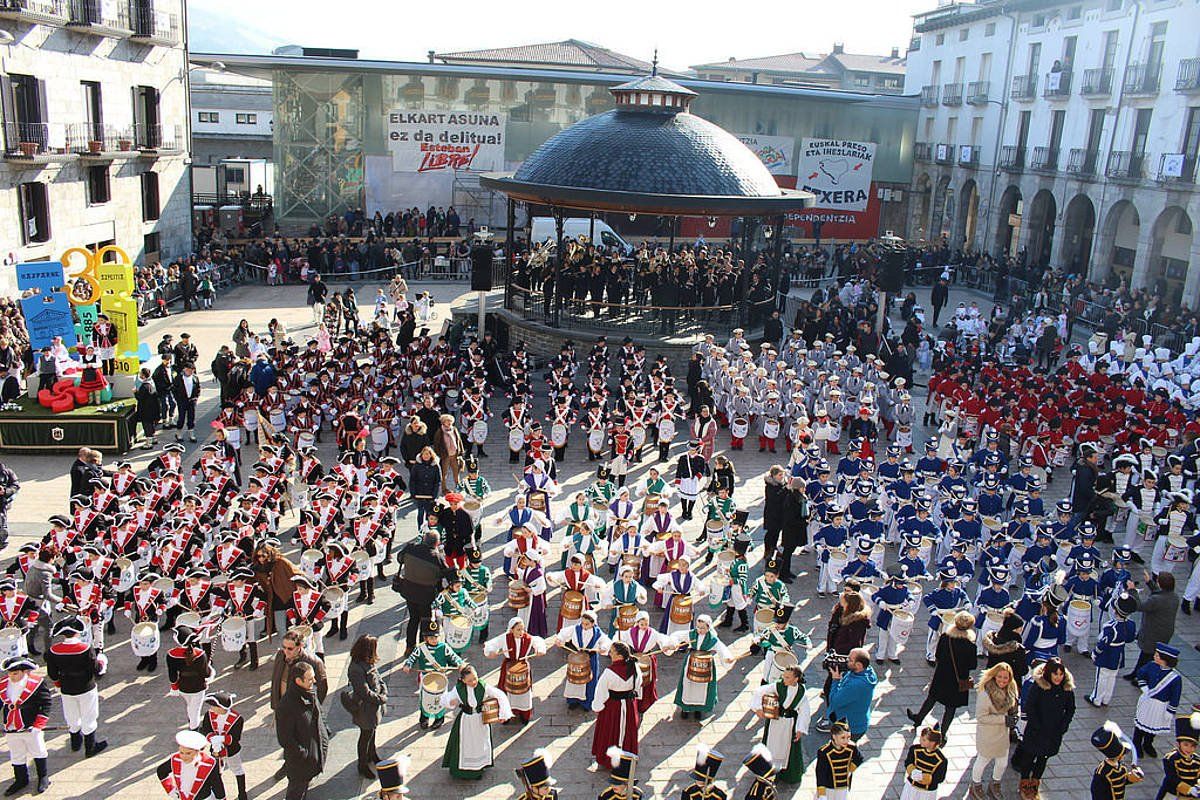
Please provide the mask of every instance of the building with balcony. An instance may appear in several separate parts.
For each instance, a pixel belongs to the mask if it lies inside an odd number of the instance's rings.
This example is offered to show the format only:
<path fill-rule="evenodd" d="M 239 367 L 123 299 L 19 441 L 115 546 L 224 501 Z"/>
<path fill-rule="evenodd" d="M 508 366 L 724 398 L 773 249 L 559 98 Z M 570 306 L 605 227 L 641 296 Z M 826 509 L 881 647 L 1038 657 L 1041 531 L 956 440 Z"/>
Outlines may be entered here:
<path fill-rule="evenodd" d="M 191 250 L 191 219 L 186 167 L 188 148 L 185 0 L 0 0 L 0 25 L 14 40 L 0 47 L 0 110 L 3 141 L 0 157 L 0 237 L 5 243 L 5 255 L 18 262 L 56 259 L 69 247 L 115 244 L 140 263 L 186 255 Z M 12 270 L 0 277 L 0 290 L 12 289 Z"/>
<path fill-rule="evenodd" d="M 1031 262 L 1084 274 L 1097 281 L 1121 279 L 1135 287 L 1148 287 L 1200 308 L 1200 236 L 1192 233 L 1200 218 L 1197 166 L 1200 139 L 1200 6 L 1169 0 L 982 0 L 948 5 L 917 15 L 907 65 L 906 94 L 921 98 L 916 145 L 937 142 L 968 149 L 977 162 L 916 159 L 908 232 L 912 238 L 945 238 L 955 247 L 1025 256 Z M 966 83 L 962 104 L 945 102 L 946 90 Z"/>

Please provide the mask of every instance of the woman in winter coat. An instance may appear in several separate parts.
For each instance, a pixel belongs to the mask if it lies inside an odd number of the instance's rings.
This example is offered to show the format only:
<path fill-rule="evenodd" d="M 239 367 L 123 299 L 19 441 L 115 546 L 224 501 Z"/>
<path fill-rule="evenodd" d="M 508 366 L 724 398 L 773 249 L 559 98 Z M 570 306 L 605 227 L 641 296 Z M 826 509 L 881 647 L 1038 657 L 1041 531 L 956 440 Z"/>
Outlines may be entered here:
<path fill-rule="evenodd" d="M 1037 800 L 1040 796 L 1040 783 L 1049 758 L 1057 754 L 1074 715 L 1076 707 L 1073 678 L 1060 659 L 1054 658 L 1031 669 L 1031 681 L 1024 693 L 1020 707 L 1027 720 L 1021 741 L 1011 760 L 1021 777 L 1019 789 L 1022 800 Z"/>
<path fill-rule="evenodd" d="M 136 408 L 136 418 L 142 429 L 144 440 L 141 449 L 152 449 L 155 443 L 156 426 L 160 413 L 160 402 L 150 370 L 146 368 L 142 368 L 137 379 L 137 385 L 135 390 Z"/>
<path fill-rule="evenodd" d="M 791 486 L 785 489 L 784 498 L 783 519 L 778 558 L 780 562 L 780 579 L 790 583 L 796 579 L 792 569 L 792 557 L 797 548 L 804 549 L 808 543 L 808 503 L 804 488 L 803 479 L 793 479 Z"/>
<path fill-rule="evenodd" d="M 441 478 L 442 474 L 434 451 L 431 446 L 426 446 L 420 452 L 418 459 L 411 469 L 409 487 L 411 495 L 417 507 L 417 523 L 418 529 L 423 525 L 428 514 L 432 510 L 435 498 L 440 494 Z"/>
<path fill-rule="evenodd" d="M 350 663 L 348 669 L 348 680 L 357 708 L 352 714 L 353 721 L 360 730 L 357 749 L 357 763 L 359 774 L 368 779 L 375 777 L 371 767 L 379 761 L 375 740 L 377 728 L 381 724 L 387 700 L 387 688 L 376 666 L 379 659 L 376 636 L 364 635 L 358 638 L 350 652 Z"/>
<path fill-rule="evenodd" d="M 427 426 L 419 417 L 414 415 L 404 429 L 400 442 L 401 457 L 411 474 L 412 469 L 423 449 L 432 445 L 432 439 Z"/>
<path fill-rule="evenodd" d="M 249 326 L 248 319 L 241 319 L 232 335 L 232 339 L 235 345 L 235 356 L 239 359 L 246 358 L 250 358 L 249 341 L 254 335 Z"/>
<path fill-rule="evenodd" d="M 990 668 L 1000 663 L 1008 664 L 1018 685 L 1022 682 L 1028 669 L 1025 649 L 1022 642 L 1023 620 L 1014 610 L 1006 610 L 1000 629 L 987 633 L 984 637 L 984 647 L 987 654 L 987 667 Z"/>
<path fill-rule="evenodd" d="M 866 608 L 864 598 L 857 590 L 847 588 L 841 595 L 830 616 L 827 628 L 826 645 L 827 659 L 831 656 L 840 656 L 840 668 L 845 672 L 844 659 L 856 648 L 862 647 L 870 625 L 870 613 Z M 821 695 L 828 700 L 833 678 L 828 672 Z"/>
<path fill-rule="evenodd" d="M 775 553 L 784 524 L 784 509 L 787 490 L 787 474 L 782 466 L 776 465 L 771 467 L 765 479 L 763 512 L 764 544 L 765 558 L 769 558 Z"/>
<path fill-rule="evenodd" d="M 1008 663 L 1002 661 L 988 669 L 982 674 L 977 692 L 976 721 L 976 757 L 972 770 L 972 779 L 967 800 L 1002 800 L 1001 779 L 1007 765 L 1009 749 L 1009 732 L 1008 721 L 1010 714 L 1015 717 L 1019 693 L 1019 685 Z M 992 780 L 985 795 L 982 780 L 989 761 L 993 763 Z"/>
<path fill-rule="evenodd" d="M 975 622 L 973 615 L 962 610 L 955 616 L 953 625 L 939 639 L 935 652 L 935 666 L 926 697 L 917 714 L 907 709 L 906 713 L 916 729 L 933 709 L 934 705 L 940 703 L 944 708 L 941 724 L 941 733 L 945 737 L 957 709 L 969 704 L 969 679 L 977 664 L 974 626 Z"/>

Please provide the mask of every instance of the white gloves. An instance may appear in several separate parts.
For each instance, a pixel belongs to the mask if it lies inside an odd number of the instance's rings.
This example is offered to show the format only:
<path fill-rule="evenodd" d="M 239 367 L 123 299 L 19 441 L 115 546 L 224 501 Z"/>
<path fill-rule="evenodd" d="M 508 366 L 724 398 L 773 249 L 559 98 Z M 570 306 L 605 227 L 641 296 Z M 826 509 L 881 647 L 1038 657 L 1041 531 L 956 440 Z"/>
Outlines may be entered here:
<path fill-rule="evenodd" d="M 914 769 L 909 776 L 911 782 L 916 783 L 920 783 L 924 782 L 925 777 L 923 773 L 919 770 Z"/>

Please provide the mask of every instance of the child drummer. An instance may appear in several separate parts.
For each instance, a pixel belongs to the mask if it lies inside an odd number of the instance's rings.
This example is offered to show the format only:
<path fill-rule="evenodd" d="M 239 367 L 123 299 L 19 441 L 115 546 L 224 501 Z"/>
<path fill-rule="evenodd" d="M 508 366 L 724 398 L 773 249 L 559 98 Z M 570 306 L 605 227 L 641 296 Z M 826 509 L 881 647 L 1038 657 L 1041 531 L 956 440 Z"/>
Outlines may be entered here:
<path fill-rule="evenodd" d="M 401 668 L 404 673 L 411 673 L 414 668 L 418 670 L 422 681 L 427 673 L 446 673 L 449 669 L 464 665 L 466 662 L 446 644 L 440 641 L 441 627 L 437 620 L 429 619 L 424 622 L 421 634 L 422 641 L 402 663 Z M 419 713 L 419 727 L 423 729 L 440 727 L 444 721 L 446 710 L 439 702 L 436 711 L 428 712 L 422 703 Z"/>

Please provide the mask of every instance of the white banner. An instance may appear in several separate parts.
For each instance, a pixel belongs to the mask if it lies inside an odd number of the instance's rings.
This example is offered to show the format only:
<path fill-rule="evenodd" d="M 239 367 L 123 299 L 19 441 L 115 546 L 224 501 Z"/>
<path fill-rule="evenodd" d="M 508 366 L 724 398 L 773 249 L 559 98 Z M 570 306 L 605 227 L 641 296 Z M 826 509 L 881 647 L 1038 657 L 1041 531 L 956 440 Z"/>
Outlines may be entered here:
<path fill-rule="evenodd" d="M 1162 155 L 1162 175 L 1166 177 L 1182 178 L 1183 174 L 1185 162 L 1185 155 L 1180 153 Z"/>
<path fill-rule="evenodd" d="M 871 183 L 876 144 L 856 141 L 805 138 L 801 142 L 798 164 L 798 188 L 814 193 L 816 197 L 814 207 L 818 209 L 834 209 L 844 211 L 864 211 L 867 207 Z"/>
<path fill-rule="evenodd" d="M 504 169 L 504 142 L 506 115 L 463 111 L 426 111 L 394 110 L 387 114 L 387 143 L 392 156 L 394 171 L 420 173 L 468 170 L 478 172 L 496 171 Z"/>
<path fill-rule="evenodd" d="M 735 134 L 739 140 L 756 154 L 772 175 L 794 175 L 793 162 L 793 155 L 795 147 L 795 141 L 794 137 L 760 135 L 754 134 Z"/>

